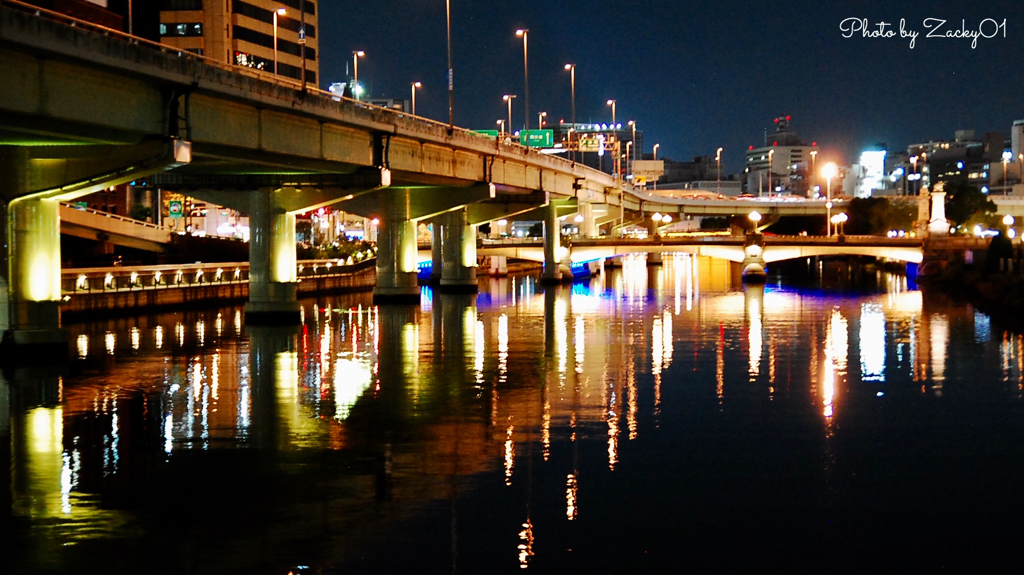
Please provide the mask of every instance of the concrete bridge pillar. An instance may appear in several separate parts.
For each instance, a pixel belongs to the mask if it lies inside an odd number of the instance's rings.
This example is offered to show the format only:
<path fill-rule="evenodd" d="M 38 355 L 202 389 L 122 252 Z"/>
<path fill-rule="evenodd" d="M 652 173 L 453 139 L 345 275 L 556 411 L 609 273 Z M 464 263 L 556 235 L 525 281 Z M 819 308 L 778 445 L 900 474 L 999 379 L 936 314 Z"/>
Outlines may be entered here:
<path fill-rule="evenodd" d="M 2 345 L 6 354 L 24 357 L 24 350 L 30 350 L 30 354 L 66 351 L 68 337 L 60 328 L 61 270 L 59 200 L 24 197 L 29 191 L 28 150 L 15 148 L 4 151 L 0 157 L 0 195 L 10 200 L 2 211 L 4 226 L 1 233 L 6 244 L 5 261 L 0 279 L 0 329 L 3 333 Z"/>
<path fill-rule="evenodd" d="M 275 195 L 282 192 L 266 188 L 253 192 L 250 210 L 250 296 L 245 308 L 246 324 L 299 324 L 301 316 L 296 294 L 298 286 L 295 223 L 295 215 L 287 212 L 275 202 Z"/>
<path fill-rule="evenodd" d="M 744 247 L 744 259 L 741 265 L 743 281 L 755 283 L 765 281 L 766 277 L 765 263 L 763 255 L 764 251 L 764 242 L 763 235 L 756 233 L 750 233 L 745 236 Z"/>
<path fill-rule="evenodd" d="M 381 215 L 379 226 L 377 262 L 377 284 L 373 292 L 373 299 L 375 304 L 418 304 L 420 296 L 417 280 L 417 250 L 415 222 L 411 218 L 411 191 L 407 188 L 389 188 L 380 194 L 379 207 Z"/>
<path fill-rule="evenodd" d="M 489 256 L 490 266 L 490 275 L 493 277 L 503 277 L 508 275 L 507 260 L 507 256 Z M 503 233 L 506 233 L 509 225 L 507 220 L 498 220 L 490 223 L 491 230 L 490 237 L 496 239 L 501 238 Z"/>
<path fill-rule="evenodd" d="M 8 329 L 4 336 L 5 343 L 17 346 L 47 346 L 66 347 L 66 338 L 60 327 L 61 269 L 59 201 L 55 199 L 16 199 L 8 205 L 8 294 L 9 304 Z"/>
<path fill-rule="evenodd" d="M 547 205 L 544 209 L 544 267 L 541 279 L 542 284 L 548 284 L 561 283 L 562 274 L 559 268 L 560 224 L 556 205 L 552 202 Z"/>
<path fill-rule="evenodd" d="M 432 239 L 431 246 L 432 264 L 430 276 L 428 281 L 430 285 L 438 285 L 441 281 L 443 265 L 442 246 L 443 245 L 442 226 L 443 216 L 439 216 L 432 221 L 431 226 L 431 231 Z"/>
<path fill-rule="evenodd" d="M 593 205 L 585 202 L 580 202 L 578 207 L 579 211 L 579 215 L 583 218 L 579 225 L 580 235 L 585 238 L 593 238 L 598 237 L 598 233 L 596 220 L 593 214 Z"/>
<path fill-rule="evenodd" d="M 661 265 L 663 262 L 663 252 L 648 252 L 646 259 L 646 263 L 649 265 Z"/>
<path fill-rule="evenodd" d="M 456 293 L 475 294 L 478 290 L 476 278 L 476 227 L 467 223 L 467 210 L 463 207 L 444 214 L 437 219 L 442 220 L 442 274 L 439 288 L 442 293 Z"/>

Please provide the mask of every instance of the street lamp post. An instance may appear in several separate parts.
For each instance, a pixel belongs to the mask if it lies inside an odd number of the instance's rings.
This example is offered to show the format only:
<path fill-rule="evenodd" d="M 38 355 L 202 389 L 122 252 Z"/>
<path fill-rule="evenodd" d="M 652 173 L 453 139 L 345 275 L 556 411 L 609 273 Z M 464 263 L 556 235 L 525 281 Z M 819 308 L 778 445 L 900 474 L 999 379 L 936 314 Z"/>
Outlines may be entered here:
<path fill-rule="evenodd" d="M 827 182 L 827 198 L 826 207 L 827 209 L 826 222 L 828 230 L 827 237 L 831 237 L 831 210 L 832 206 L 831 195 L 831 179 L 836 175 L 838 170 L 836 164 L 829 162 L 823 167 L 822 176 L 826 178 Z"/>
<path fill-rule="evenodd" d="M 572 157 L 572 161 L 575 161 L 576 153 L 575 145 L 573 147 L 573 139 L 575 135 L 576 127 L 575 87 L 575 64 L 566 64 L 564 69 L 570 71 L 571 83 L 571 126 L 569 134 L 570 153 Z"/>
<path fill-rule="evenodd" d="M 617 150 L 618 144 L 616 125 L 616 100 L 610 98 L 606 103 L 611 107 L 612 113 L 612 123 L 611 127 L 616 136 L 615 141 Z M 615 172 L 615 179 L 618 180 L 620 171 L 619 166 L 620 158 L 618 153 L 616 153 L 613 165 L 613 169 Z"/>
<path fill-rule="evenodd" d="M 718 147 L 716 153 L 717 173 L 716 186 L 717 190 L 716 190 L 719 195 L 721 194 L 720 184 L 721 170 L 721 154 L 723 150 L 723 147 Z"/>
<path fill-rule="evenodd" d="M 365 56 L 365 52 L 361 50 L 351 52 L 353 53 L 353 82 L 352 93 L 355 99 L 358 100 L 361 92 L 358 85 L 358 59 Z"/>
<path fill-rule="evenodd" d="M 538 113 L 538 130 L 542 129 L 543 127 L 544 118 L 548 116 L 547 112 L 542 112 Z"/>
<path fill-rule="evenodd" d="M 1018 154 L 1018 158 L 1020 171 L 1020 182 L 1024 184 L 1024 152 Z"/>
<path fill-rule="evenodd" d="M 453 75 L 452 56 L 450 4 L 450 0 L 446 0 L 447 45 L 448 67 L 448 81 L 449 103 L 449 134 L 453 131 L 454 127 L 453 110 Z"/>
<path fill-rule="evenodd" d="M 915 155 L 910 157 L 910 161 L 912 165 L 912 169 L 914 177 L 915 176 L 912 181 L 916 181 L 917 169 L 916 167 L 919 159 L 918 156 Z"/>
<path fill-rule="evenodd" d="M 416 116 L 416 96 L 417 88 L 423 87 L 422 86 L 421 82 L 418 81 L 411 84 L 411 96 L 412 94 L 411 103 L 411 111 L 413 116 Z"/>
<path fill-rule="evenodd" d="M 631 161 L 635 160 L 635 156 L 637 151 L 636 143 L 636 124 L 635 120 L 629 120 L 628 125 L 632 128 L 632 133 L 631 142 L 633 142 L 633 155 L 628 157 Z"/>
<path fill-rule="evenodd" d="M 657 153 L 659 146 L 660 148 L 660 143 L 656 143 L 653 147 L 653 160 L 657 161 Z M 655 179 L 654 184 L 654 190 L 657 190 L 657 179 Z"/>
<path fill-rule="evenodd" d="M 507 103 L 508 113 L 508 124 L 507 124 L 509 132 L 511 133 L 513 129 L 512 116 L 512 100 L 518 96 L 511 94 L 507 94 L 503 96 L 503 100 Z"/>
<path fill-rule="evenodd" d="M 1009 159 L 1012 155 L 1012 153 L 1008 153 L 1003 155 L 1002 164 L 1003 162 L 1004 195 L 1008 193 L 1009 184 L 1008 183 L 1008 165 Z"/>
<path fill-rule="evenodd" d="M 528 75 L 528 29 L 520 29 L 515 32 L 517 37 L 521 36 L 523 40 L 524 68 L 524 99 L 525 121 L 524 129 L 526 146 L 529 147 L 529 126 L 528 122 L 529 118 L 529 98 Z"/>
<path fill-rule="evenodd" d="M 814 186 L 815 168 L 815 164 L 816 156 L 818 152 L 817 150 L 810 151 L 811 159 L 811 165 L 809 187 L 808 193 L 808 197 L 810 197 L 810 191 Z"/>
<path fill-rule="evenodd" d="M 283 7 L 273 12 L 273 33 L 274 55 L 274 74 L 278 75 L 278 15 L 286 15 L 286 11 Z"/>
<path fill-rule="evenodd" d="M 632 174 L 632 162 L 631 158 L 633 157 L 631 154 L 633 142 L 631 141 L 627 143 L 627 148 L 625 158 L 627 161 L 627 168 L 630 174 Z"/>
<path fill-rule="evenodd" d="M 768 178 L 769 198 L 773 195 L 772 181 L 773 161 L 774 149 L 769 150 L 768 157 Z"/>
<path fill-rule="evenodd" d="M 505 129 L 505 120 L 499 119 L 496 123 L 500 126 L 499 135 L 502 140 L 504 139 Z"/>

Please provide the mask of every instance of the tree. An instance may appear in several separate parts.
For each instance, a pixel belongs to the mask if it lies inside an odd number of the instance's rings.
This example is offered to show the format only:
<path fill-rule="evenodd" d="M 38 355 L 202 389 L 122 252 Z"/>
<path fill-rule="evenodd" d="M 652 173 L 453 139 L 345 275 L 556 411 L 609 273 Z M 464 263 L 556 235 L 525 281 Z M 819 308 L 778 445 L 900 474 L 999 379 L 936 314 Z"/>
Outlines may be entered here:
<path fill-rule="evenodd" d="M 912 230 L 917 213 L 916 202 L 910 202 L 890 199 L 882 197 L 873 197 L 869 198 L 856 198 L 850 201 L 847 211 L 849 218 L 846 228 L 847 233 L 854 235 L 885 235 L 891 230 Z"/>
<path fill-rule="evenodd" d="M 996 205 L 975 186 L 962 182 L 947 182 L 944 189 L 946 193 L 945 202 L 946 217 L 954 227 L 960 228 L 962 227 L 969 231 L 974 225 L 979 224 L 987 228 L 997 226 L 995 219 Z"/>

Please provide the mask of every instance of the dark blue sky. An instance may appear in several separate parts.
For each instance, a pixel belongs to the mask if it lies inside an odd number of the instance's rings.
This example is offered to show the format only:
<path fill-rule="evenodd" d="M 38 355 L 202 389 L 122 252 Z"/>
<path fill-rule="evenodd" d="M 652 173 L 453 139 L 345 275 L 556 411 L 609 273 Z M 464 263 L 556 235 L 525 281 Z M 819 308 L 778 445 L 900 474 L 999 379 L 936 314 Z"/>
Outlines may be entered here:
<path fill-rule="evenodd" d="M 951 138 L 956 129 L 1009 132 L 1013 120 L 1024 118 L 1024 2 L 1015 1 L 853 1 L 699 2 L 679 0 L 492 0 L 451 0 L 456 125 L 493 130 L 496 120 L 507 116 L 501 94 L 518 93 L 514 111 L 521 124 L 523 83 L 522 42 L 513 33 L 519 27 L 529 28 L 531 124 L 536 124 L 536 111 L 547 111 L 553 121 L 570 116 L 570 81 L 563 64 L 577 63 L 577 120 L 611 121 L 607 99 L 618 100 L 618 121 L 634 119 L 645 133 L 645 151 L 660 142 L 659 155 L 683 160 L 724 147 L 723 158 L 729 171 L 740 170 L 748 145 L 760 145 L 776 114 L 793 115 L 793 127 L 805 141 L 817 141 L 829 158 L 852 163 L 862 147 L 883 142 L 896 149 L 916 141 Z M 375 97 L 409 98 L 411 81 L 424 82 L 416 100 L 419 114 L 447 121 L 445 0 L 322 0 L 319 7 L 322 85 L 342 80 L 353 49 L 368 52 L 360 62 L 360 79 Z M 844 38 L 839 24 L 846 18 L 867 18 L 874 29 L 883 20 L 897 30 L 901 17 L 919 34 L 914 49 L 902 38 Z M 973 50 L 969 39 L 926 38 L 925 18 L 947 19 L 944 29 L 977 29 L 984 18 L 1006 21 L 1006 37 L 980 38 Z"/>

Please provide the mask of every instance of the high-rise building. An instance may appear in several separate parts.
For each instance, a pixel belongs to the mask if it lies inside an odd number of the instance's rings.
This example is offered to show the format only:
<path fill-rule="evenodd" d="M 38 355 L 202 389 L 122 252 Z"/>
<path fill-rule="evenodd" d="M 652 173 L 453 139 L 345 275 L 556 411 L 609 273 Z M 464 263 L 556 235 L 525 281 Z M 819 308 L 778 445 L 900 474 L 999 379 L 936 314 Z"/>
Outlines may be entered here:
<path fill-rule="evenodd" d="M 1020 159 L 1020 155 L 1024 152 L 1024 119 L 1014 121 L 1011 132 L 1011 147 L 1013 158 Z"/>
<path fill-rule="evenodd" d="M 254 68 L 280 76 L 301 80 L 304 68 L 306 81 L 315 85 L 318 79 L 319 61 L 317 55 L 317 22 L 316 3 L 312 0 L 233 0 L 229 2 L 210 0 L 160 0 L 160 35 L 162 43 L 227 63 Z"/>
<path fill-rule="evenodd" d="M 809 185 L 812 178 L 808 177 L 811 159 L 811 152 L 819 150 L 816 142 L 809 145 L 801 142 L 797 134 L 789 128 L 791 116 L 781 116 L 775 119 L 776 131 L 767 135 L 765 145 L 761 147 L 750 146 L 746 154 L 746 192 L 755 195 L 782 193 L 807 194 Z"/>

